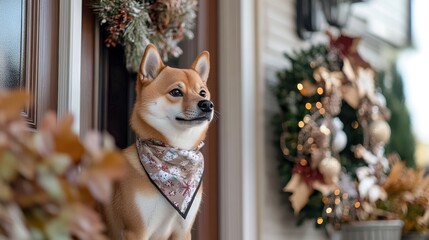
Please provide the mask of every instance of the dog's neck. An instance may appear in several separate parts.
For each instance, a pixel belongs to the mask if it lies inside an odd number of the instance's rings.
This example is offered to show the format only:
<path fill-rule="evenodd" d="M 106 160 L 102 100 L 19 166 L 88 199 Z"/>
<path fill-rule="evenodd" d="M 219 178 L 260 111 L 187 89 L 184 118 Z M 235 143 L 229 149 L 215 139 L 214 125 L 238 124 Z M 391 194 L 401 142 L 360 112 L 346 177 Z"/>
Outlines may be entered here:
<path fill-rule="evenodd" d="M 187 129 L 179 129 L 174 127 L 170 125 L 156 128 L 150 125 L 136 114 L 132 114 L 132 118 L 134 118 L 132 122 L 132 127 L 135 132 L 140 139 L 155 139 L 165 143 L 173 147 L 186 150 L 191 150 L 196 148 L 205 138 L 205 132 L 207 131 L 208 125 L 197 126 Z"/>

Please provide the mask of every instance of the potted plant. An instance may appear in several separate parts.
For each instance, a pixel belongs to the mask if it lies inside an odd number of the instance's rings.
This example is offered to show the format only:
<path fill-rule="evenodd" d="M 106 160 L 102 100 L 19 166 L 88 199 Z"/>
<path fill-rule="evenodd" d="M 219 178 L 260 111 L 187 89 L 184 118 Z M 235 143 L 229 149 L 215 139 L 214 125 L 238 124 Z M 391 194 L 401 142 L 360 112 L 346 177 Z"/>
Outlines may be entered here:
<path fill-rule="evenodd" d="M 397 161 L 393 166 L 383 186 L 387 194 L 387 200 L 377 202 L 377 208 L 388 212 L 392 213 L 391 218 L 401 219 L 404 223 L 403 232 L 403 239 L 427 239 L 427 235 L 429 227 L 429 176 L 425 176 L 423 170 L 408 168 L 401 162 Z"/>

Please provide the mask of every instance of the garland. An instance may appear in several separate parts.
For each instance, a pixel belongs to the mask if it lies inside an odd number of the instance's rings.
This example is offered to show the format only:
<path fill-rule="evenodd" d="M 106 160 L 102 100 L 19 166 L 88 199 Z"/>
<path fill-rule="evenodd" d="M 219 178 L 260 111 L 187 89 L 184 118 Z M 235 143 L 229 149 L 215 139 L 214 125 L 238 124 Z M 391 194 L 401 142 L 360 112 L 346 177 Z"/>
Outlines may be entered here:
<path fill-rule="evenodd" d="M 195 22 L 197 7 L 197 0 L 96 0 L 93 6 L 94 11 L 101 20 L 100 24 L 104 25 L 109 35 L 105 40 L 106 47 L 114 47 L 119 44 L 123 46 L 125 52 L 127 69 L 132 72 L 137 72 L 146 46 L 150 43 L 155 44 L 159 50 L 162 57 L 166 60 L 171 57 L 178 57 L 183 53 L 178 43 L 185 38 L 191 39 L 195 36 L 192 31 L 195 26 Z"/>

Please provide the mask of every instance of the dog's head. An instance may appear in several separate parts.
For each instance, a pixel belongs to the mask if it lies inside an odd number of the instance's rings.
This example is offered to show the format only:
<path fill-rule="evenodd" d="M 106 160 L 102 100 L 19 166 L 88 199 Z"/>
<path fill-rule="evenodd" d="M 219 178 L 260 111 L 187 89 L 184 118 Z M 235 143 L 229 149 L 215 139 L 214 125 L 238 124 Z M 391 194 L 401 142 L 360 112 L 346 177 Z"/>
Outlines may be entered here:
<path fill-rule="evenodd" d="M 165 66 L 160 56 L 158 51 L 154 45 L 149 44 L 146 49 L 140 65 L 136 87 L 136 101 L 134 106 L 131 124 L 135 132 L 142 138 L 155 138 L 165 142 L 173 146 L 186 149 L 192 148 L 199 144 L 204 138 L 210 122 L 212 120 L 214 112 L 214 107 L 213 103 L 210 99 L 210 93 L 207 87 L 207 83 L 210 67 L 209 53 L 205 51 L 201 53 L 193 63 L 190 69 L 181 69 Z"/>

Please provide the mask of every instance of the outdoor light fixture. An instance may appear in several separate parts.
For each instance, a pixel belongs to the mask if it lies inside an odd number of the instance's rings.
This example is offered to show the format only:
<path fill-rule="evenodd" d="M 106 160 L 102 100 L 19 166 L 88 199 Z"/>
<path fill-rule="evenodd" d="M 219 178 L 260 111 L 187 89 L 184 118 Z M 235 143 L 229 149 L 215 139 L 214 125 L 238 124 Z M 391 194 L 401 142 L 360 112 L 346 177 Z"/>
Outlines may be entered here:
<path fill-rule="evenodd" d="M 362 2 L 365 0 L 296 0 L 296 24 L 297 32 L 298 36 L 302 39 L 307 39 L 311 36 L 311 32 L 315 32 L 320 30 L 322 22 L 323 16 L 325 17 L 327 23 L 332 26 L 340 29 L 346 26 L 351 13 L 351 5 L 358 2 Z"/>

